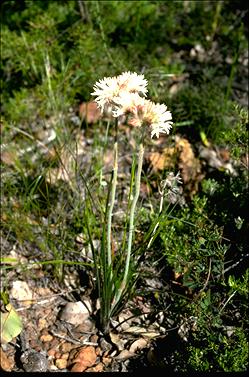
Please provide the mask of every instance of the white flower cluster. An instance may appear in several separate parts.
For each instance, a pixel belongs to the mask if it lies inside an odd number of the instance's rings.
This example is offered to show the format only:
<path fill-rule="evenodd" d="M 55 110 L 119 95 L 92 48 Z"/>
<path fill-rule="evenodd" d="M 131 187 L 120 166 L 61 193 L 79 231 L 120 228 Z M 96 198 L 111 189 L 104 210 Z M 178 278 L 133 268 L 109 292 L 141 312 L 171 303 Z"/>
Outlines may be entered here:
<path fill-rule="evenodd" d="M 140 94 L 146 97 L 147 91 L 147 81 L 143 75 L 138 75 L 137 73 L 125 72 L 120 75 L 115 77 L 107 77 L 101 80 L 94 85 L 94 92 L 90 94 L 96 97 L 95 101 L 102 112 L 110 105 L 112 108 L 113 117 L 118 117 L 124 115 L 129 115 L 129 124 L 135 126 L 140 127 L 147 124 L 151 129 L 151 137 L 159 137 L 160 132 L 168 134 L 172 126 L 172 116 L 166 105 L 162 104 L 157 104 L 145 98 L 140 96 Z"/>

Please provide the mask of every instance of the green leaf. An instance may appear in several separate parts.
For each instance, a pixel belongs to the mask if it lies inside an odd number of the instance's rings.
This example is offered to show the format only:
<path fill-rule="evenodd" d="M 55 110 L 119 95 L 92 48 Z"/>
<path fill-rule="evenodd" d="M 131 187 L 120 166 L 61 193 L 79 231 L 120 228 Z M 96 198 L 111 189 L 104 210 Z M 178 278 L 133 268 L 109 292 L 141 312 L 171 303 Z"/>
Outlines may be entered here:
<path fill-rule="evenodd" d="M 2 343 L 6 343 L 10 342 L 13 338 L 17 337 L 21 332 L 23 327 L 21 319 L 18 315 L 10 303 L 9 305 L 6 305 L 7 313 L 1 313 L 1 331 L 0 335 Z"/>

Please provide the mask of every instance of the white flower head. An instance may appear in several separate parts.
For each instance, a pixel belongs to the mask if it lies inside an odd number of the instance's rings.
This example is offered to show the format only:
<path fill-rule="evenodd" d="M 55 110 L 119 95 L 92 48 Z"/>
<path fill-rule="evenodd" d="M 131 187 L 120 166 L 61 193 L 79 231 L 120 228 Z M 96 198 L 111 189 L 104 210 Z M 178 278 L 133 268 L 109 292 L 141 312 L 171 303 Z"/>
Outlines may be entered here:
<path fill-rule="evenodd" d="M 97 82 L 96 82 L 93 88 L 94 90 L 95 91 L 90 94 L 97 97 L 95 100 L 98 106 L 101 110 L 103 113 L 104 108 L 112 103 L 113 98 L 117 96 L 119 93 L 119 89 L 116 77 L 106 77 Z"/>
<path fill-rule="evenodd" d="M 91 94 L 97 97 L 95 100 L 102 112 L 107 105 L 111 105 L 116 104 L 115 99 L 120 96 L 120 94 L 124 92 L 131 93 L 141 93 L 146 96 L 147 90 L 147 81 L 143 75 L 138 75 L 137 73 L 125 72 L 120 75 L 116 77 L 106 77 L 98 82 L 96 82 L 93 88 L 95 90 Z"/>
<path fill-rule="evenodd" d="M 141 126 L 142 124 L 147 125 L 151 128 L 151 139 L 156 135 L 158 138 L 160 133 L 164 133 L 169 134 L 170 130 L 172 126 L 172 117 L 171 113 L 167 109 L 166 105 L 162 104 L 156 104 L 149 100 L 143 99 L 138 105 L 132 112 L 132 117 L 128 123 L 135 126 Z"/>
<path fill-rule="evenodd" d="M 117 77 L 118 85 L 119 83 L 120 90 L 133 93 L 142 93 L 145 97 L 148 90 L 147 87 L 148 83 L 146 79 L 145 79 L 143 75 L 138 75 L 136 72 L 132 73 L 128 71 L 123 73 Z"/>
<path fill-rule="evenodd" d="M 151 129 L 151 137 L 152 139 L 154 135 L 158 138 L 160 133 L 164 133 L 169 134 L 171 128 L 173 123 L 172 121 L 172 117 L 171 112 L 167 110 L 167 106 L 164 104 L 158 104 L 152 103 L 151 110 L 151 120 L 150 118 L 151 124 L 150 123 Z"/>
<path fill-rule="evenodd" d="M 142 97 L 140 97 L 138 93 L 132 93 L 124 91 L 120 92 L 119 96 L 114 99 L 115 107 L 114 106 L 113 117 L 117 117 L 121 115 L 130 114 L 136 115 L 140 107 L 143 106 L 146 100 Z"/>

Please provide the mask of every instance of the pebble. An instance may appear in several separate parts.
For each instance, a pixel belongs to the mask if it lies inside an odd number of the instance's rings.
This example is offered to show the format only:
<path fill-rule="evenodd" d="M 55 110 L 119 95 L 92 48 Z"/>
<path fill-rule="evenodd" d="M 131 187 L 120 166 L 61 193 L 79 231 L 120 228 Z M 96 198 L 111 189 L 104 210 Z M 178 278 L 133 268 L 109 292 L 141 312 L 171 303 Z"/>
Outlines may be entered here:
<path fill-rule="evenodd" d="M 123 350 L 118 354 L 120 355 L 116 356 L 116 360 L 125 360 L 135 355 L 133 354 L 135 353 L 133 353 L 128 350 Z"/>
<path fill-rule="evenodd" d="M 62 358 L 58 358 L 57 360 L 56 358 L 55 364 L 58 369 L 63 369 L 67 367 L 67 360 L 66 360 Z"/>
<path fill-rule="evenodd" d="M 106 364 L 106 366 L 110 364 L 112 360 L 111 359 L 110 357 L 104 357 L 103 356 L 102 361 L 104 364 L 105 366 Z"/>
<path fill-rule="evenodd" d="M 48 335 L 48 330 L 49 329 L 45 328 L 43 330 L 42 328 L 41 335 Z"/>
<path fill-rule="evenodd" d="M 56 353 L 55 351 L 55 355 L 54 355 L 56 359 L 60 359 L 61 357 L 61 353 L 57 351 Z"/>
<path fill-rule="evenodd" d="M 93 367 L 86 369 L 85 373 L 86 372 L 102 372 L 104 368 L 104 364 L 100 362 L 100 363 Z"/>
<path fill-rule="evenodd" d="M 98 342 L 98 335 L 95 334 L 91 336 L 90 339 L 91 342 L 96 343 Z"/>
<path fill-rule="evenodd" d="M 54 339 L 50 342 L 49 347 L 49 349 L 53 349 L 57 350 L 59 347 L 59 342 L 58 338 L 52 338 Z"/>
<path fill-rule="evenodd" d="M 27 283 L 23 281 L 17 280 L 18 281 L 13 281 L 12 286 L 12 288 L 10 292 L 10 296 L 15 299 L 19 301 L 21 301 L 21 305 L 29 307 L 32 304 L 33 294 L 29 287 Z"/>
<path fill-rule="evenodd" d="M 60 347 L 61 352 L 63 353 L 67 353 L 71 351 L 73 349 L 79 346 L 69 343 L 65 342 L 67 343 L 63 343 Z"/>
<path fill-rule="evenodd" d="M 0 369 L 4 371 L 10 372 L 12 370 L 13 366 L 13 365 L 8 357 L 4 351 L 0 348 Z"/>
<path fill-rule="evenodd" d="M 41 317 L 38 321 L 38 330 L 40 330 L 40 331 L 48 327 L 48 325 L 46 319 L 42 318 Z"/>
<path fill-rule="evenodd" d="M 74 325 L 78 325 L 85 322 L 85 321 L 89 319 L 89 313 L 92 309 L 90 300 L 84 300 L 84 302 L 80 301 L 76 302 L 70 302 L 65 305 L 60 314 L 60 319 L 66 322 L 70 323 Z"/>
<path fill-rule="evenodd" d="M 21 355 L 20 360 L 23 365 L 23 369 L 27 372 L 46 372 L 48 368 L 48 361 L 44 352 L 37 352 L 31 349 L 26 351 Z"/>
<path fill-rule="evenodd" d="M 82 322 L 84 323 L 82 323 L 75 328 L 74 333 L 80 333 L 78 334 L 84 333 L 88 333 L 93 331 L 94 325 L 93 321 L 89 318 L 86 319 Z"/>
<path fill-rule="evenodd" d="M 46 342 L 51 342 L 53 340 L 53 336 L 49 334 L 44 334 L 46 335 L 41 335 L 40 338 L 41 341 L 45 343 Z"/>
<path fill-rule="evenodd" d="M 51 357 L 55 357 L 55 355 L 56 351 L 54 349 L 49 349 L 51 350 L 48 350 L 47 354 L 49 354 L 47 355 Z"/>
<path fill-rule="evenodd" d="M 62 355 L 61 354 L 61 359 L 63 359 L 68 360 L 69 356 L 69 352 L 66 353 Z"/>
<path fill-rule="evenodd" d="M 69 364 L 74 364 L 71 370 L 72 371 L 83 372 L 86 368 L 91 367 L 96 363 L 96 359 L 97 359 L 94 347 L 90 346 L 86 346 L 79 349 L 77 353 L 72 357 L 72 355 L 70 352 L 70 357 Z"/>
<path fill-rule="evenodd" d="M 140 350 L 146 347 L 148 343 L 144 338 L 140 338 L 138 339 L 132 343 L 129 350 L 131 353 L 135 353 L 138 350 Z"/>

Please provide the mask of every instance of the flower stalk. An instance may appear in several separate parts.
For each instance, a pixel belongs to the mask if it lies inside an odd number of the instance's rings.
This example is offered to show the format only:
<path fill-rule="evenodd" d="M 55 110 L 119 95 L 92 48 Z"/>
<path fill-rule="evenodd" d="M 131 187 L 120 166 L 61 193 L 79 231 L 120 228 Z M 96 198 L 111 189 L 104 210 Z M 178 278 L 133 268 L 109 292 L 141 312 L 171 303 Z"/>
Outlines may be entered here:
<path fill-rule="evenodd" d="M 111 237 L 112 223 L 113 211 L 115 200 L 117 183 L 118 167 L 118 145 L 117 141 L 115 141 L 114 146 L 114 162 L 112 174 L 111 190 L 109 206 L 108 207 L 108 212 L 107 233 L 107 253 L 108 267 L 110 271 L 110 277 L 112 280 L 112 258 Z"/>
<path fill-rule="evenodd" d="M 130 219 L 128 236 L 127 251 L 125 266 L 124 276 L 120 287 L 116 295 L 113 300 L 112 305 L 112 310 L 113 310 L 115 306 L 119 301 L 127 285 L 127 282 L 129 271 L 131 255 L 132 246 L 132 242 L 134 231 L 134 221 L 135 211 L 137 203 L 139 197 L 141 181 L 141 177 L 143 162 L 144 151 L 144 147 L 142 143 L 140 143 L 139 147 L 138 158 L 138 162 L 135 181 L 135 191 L 130 211 Z"/>
<path fill-rule="evenodd" d="M 133 259 L 132 249 L 134 240 L 134 227 L 137 204 L 140 193 L 141 180 L 144 152 L 144 142 L 146 130 L 149 129 L 151 134 L 151 138 L 156 137 L 158 138 L 161 133 L 168 134 L 172 126 L 172 117 L 165 104 L 157 104 L 145 98 L 147 95 L 147 81 L 144 76 L 129 72 L 125 72 L 120 75 L 115 77 L 107 77 L 94 84 L 94 90 L 91 94 L 97 98 L 95 100 L 102 113 L 112 110 L 112 114 L 116 121 L 115 126 L 116 132 L 114 144 L 114 161 L 112 173 L 106 205 L 106 218 L 107 226 L 104 226 L 101 251 L 99 257 L 96 253 L 99 262 L 95 264 L 100 269 L 100 273 L 96 275 L 98 280 L 99 297 L 103 301 L 100 308 L 100 315 L 102 319 L 103 331 L 108 331 L 110 317 L 121 309 L 126 295 L 134 282 L 134 274 L 132 273 Z M 126 223 L 129 227 L 125 228 L 122 247 L 118 248 L 117 255 L 112 256 L 112 241 L 113 211 L 115 202 L 118 180 L 118 119 L 126 119 L 127 124 L 138 129 L 139 141 L 137 152 L 138 153 L 135 172 L 132 168 L 131 175 L 131 182 L 129 195 L 128 214 L 128 220 Z M 161 197 L 160 208 L 160 214 L 162 210 L 163 197 Z M 154 229 L 153 236 L 154 236 L 158 223 Z"/>

